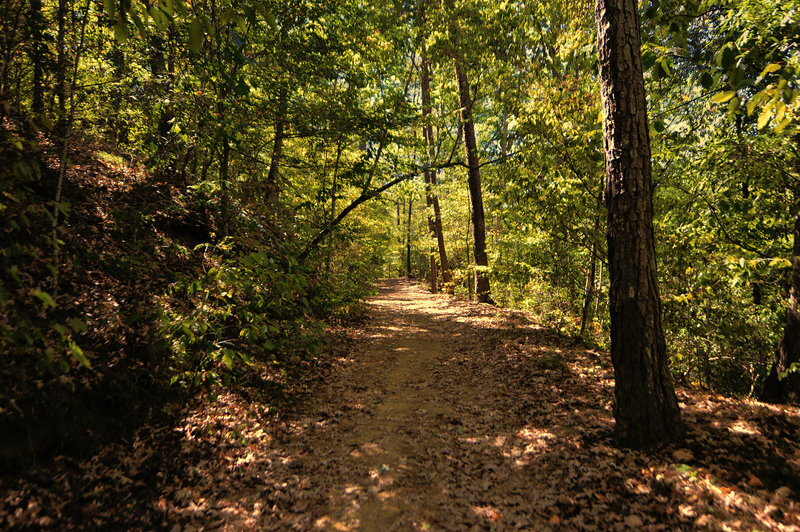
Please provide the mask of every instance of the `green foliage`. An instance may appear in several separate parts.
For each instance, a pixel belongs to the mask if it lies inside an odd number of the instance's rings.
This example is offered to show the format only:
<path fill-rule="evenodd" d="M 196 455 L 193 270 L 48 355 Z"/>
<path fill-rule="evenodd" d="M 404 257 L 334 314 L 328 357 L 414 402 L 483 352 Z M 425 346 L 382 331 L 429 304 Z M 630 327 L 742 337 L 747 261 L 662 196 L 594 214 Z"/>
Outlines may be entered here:
<path fill-rule="evenodd" d="M 289 259 L 290 251 L 282 248 L 231 255 L 232 238 L 211 251 L 228 252 L 209 256 L 212 267 L 201 278 L 187 278 L 177 283 L 166 299 L 160 334 L 172 355 L 174 375 L 171 382 L 187 386 L 226 382 L 240 374 L 258 373 L 263 366 L 274 366 L 282 370 L 318 353 L 323 344 L 326 322 L 342 323 L 358 317 L 363 310 L 363 299 L 370 289 L 370 278 L 365 277 L 365 265 L 350 264 L 348 269 L 324 275 Z"/>
<path fill-rule="evenodd" d="M 30 370 L 35 368 L 44 373 L 57 374 L 69 372 L 75 363 L 91 369 L 90 362 L 74 338 L 87 328 L 81 319 L 64 317 L 53 296 L 51 286 L 55 271 L 50 253 L 61 243 L 53 240 L 44 229 L 52 219 L 53 202 L 44 200 L 36 194 L 35 188 L 45 179 L 38 157 L 31 157 L 30 153 L 38 153 L 37 145 L 16 131 L 3 128 L 0 132 L 0 168 L 0 259 L 0 353 L 2 353 L 4 377 L 13 375 L 11 369 L 15 364 Z M 57 207 L 64 213 L 68 209 L 64 204 Z"/>
<path fill-rule="evenodd" d="M 170 344 L 177 373 L 172 381 L 191 386 L 212 381 L 236 368 L 241 373 L 240 365 L 251 365 L 254 360 L 263 363 L 287 363 L 297 356 L 316 353 L 320 346 L 321 322 L 314 318 L 309 300 L 310 280 L 308 273 L 294 268 L 284 272 L 274 255 L 263 252 L 252 252 L 236 258 L 213 257 L 212 261 L 218 264 L 199 279 L 187 279 L 177 284 L 171 295 L 177 308 L 165 311 L 162 333 Z"/>

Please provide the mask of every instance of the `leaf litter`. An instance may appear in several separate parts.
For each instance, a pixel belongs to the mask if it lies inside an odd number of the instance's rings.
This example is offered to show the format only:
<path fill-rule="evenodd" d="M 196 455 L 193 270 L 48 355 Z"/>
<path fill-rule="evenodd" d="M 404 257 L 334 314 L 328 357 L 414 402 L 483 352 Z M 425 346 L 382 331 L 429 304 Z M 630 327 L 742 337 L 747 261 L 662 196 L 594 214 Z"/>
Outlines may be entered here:
<path fill-rule="evenodd" d="M 611 443 L 613 374 L 607 354 L 533 324 L 525 313 L 459 301 L 444 295 L 432 295 L 406 281 L 386 280 L 370 303 L 370 318 L 358 328 L 336 331 L 328 352 L 310 362 L 279 405 L 269 405 L 253 387 L 234 386 L 196 398 L 175 412 L 176 423 L 144 427 L 129 440 L 104 446 L 88 459 L 62 457 L 0 482 L 0 528 L 232 530 L 664 530 L 689 529 L 732 530 L 800 530 L 800 450 L 800 412 L 797 407 L 776 406 L 683 388 L 677 391 L 688 430 L 686 442 L 645 451 L 618 449 Z"/>

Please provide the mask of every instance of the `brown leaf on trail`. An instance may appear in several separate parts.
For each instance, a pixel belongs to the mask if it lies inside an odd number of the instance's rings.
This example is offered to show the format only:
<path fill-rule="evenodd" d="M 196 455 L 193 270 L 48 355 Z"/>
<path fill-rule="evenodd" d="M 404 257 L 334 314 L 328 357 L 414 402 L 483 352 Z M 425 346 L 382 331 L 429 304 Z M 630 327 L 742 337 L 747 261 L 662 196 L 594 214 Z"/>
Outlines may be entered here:
<path fill-rule="evenodd" d="M 628 515 L 624 520 L 626 525 L 631 528 L 637 528 L 643 526 L 644 522 L 643 522 L 642 518 L 637 515 Z"/>
<path fill-rule="evenodd" d="M 763 483 L 759 478 L 752 474 L 750 474 L 747 481 L 747 485 L 752 488 L 759 488 L 763 487 Z"/>
<path fill-rule="evenodd" d="M 686 463 L 691 461 L 695 458 L 692 452 L 686 449 L 678 449 L 672 453 L 672 456 L 675 461 L 681 463 Z"/>

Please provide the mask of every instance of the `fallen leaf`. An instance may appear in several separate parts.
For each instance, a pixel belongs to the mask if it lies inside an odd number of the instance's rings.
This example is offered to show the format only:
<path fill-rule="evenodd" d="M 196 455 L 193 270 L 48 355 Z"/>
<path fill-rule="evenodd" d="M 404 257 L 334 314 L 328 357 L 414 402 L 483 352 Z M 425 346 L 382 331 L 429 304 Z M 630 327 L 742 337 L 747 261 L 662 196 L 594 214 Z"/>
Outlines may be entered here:
<path fill-rule="evenodd" d="M 694 458 L 693 453 L 686 449 L 678 449 L 671 454 L 673 458 L 676 462 L 685 463 L 693 460 Z"/>
<path fill-rule="evenodd" d="M 630 515 L 624 519 L 625 525 L 631 528 L 637 528 L 643 526 L 644 522 L 638 515 Z"/>
<path fill-rule="evenodd" d="M 752 474 L 750 474 L 747 482 L 748 486 L 754 488 L 758 488 L 763 487 L 763 483 L 759 478 Z"/>

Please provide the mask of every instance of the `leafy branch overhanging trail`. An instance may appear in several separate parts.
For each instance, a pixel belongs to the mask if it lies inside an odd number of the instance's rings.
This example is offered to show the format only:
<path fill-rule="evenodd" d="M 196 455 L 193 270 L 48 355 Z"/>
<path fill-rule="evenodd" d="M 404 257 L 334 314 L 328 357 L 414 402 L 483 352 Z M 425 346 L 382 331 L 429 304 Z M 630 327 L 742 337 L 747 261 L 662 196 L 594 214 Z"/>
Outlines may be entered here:
<path fill-rule="evenodd" d="M 677 390 L 689 429 L 684 447 L 671 446 L 648 452 L 616 449 L 611 440 L 612 373 L 608 356 L 535 325 L 529 314 L 432 295 L 403 280 L 385 280 L 369 304 L 369 319 L 356 329 L 343 331 L 335 345 L 293 389 L 287 407 L 277 414 L 260 397 L 261 389 L 238 386 L 187 406 L 173 425 L 145 426 L 130 442 L 105 447 L 98 455 L 85 461 L 63 458 L 47 469 L 35 468 L 14 483 L 0 479 L 0 527 L 43 525 L 54 527 L 86 526 L 126 528 L 204 527 L 225 530 L 392 530 L 535 529 L 684 528 L 785 529 L 800 526 L 798 502 L 800 459 L 795 443 L 800 435 L 800 410 Z"/>
<path fill-rule="evenodd" d="M 423 166 L 414 171 L 396 176 L 391 180 L 372 190 L 365 190 L 346 207 L 313 238 L 305 247 L 299 256 L 299 262 L 303 263 L 310 253 L 352 212 L 362 204 L 376 198 L 393 187 L 401 183 L 415 178 L 427 172 L 459 166 L 470 167 L 461 161 L 453 162 L 451 153 L 451 160 L 441 164 Z M 514 157 L 517 153 L 511 153 L 479 164 L 478 168 Z"/>

